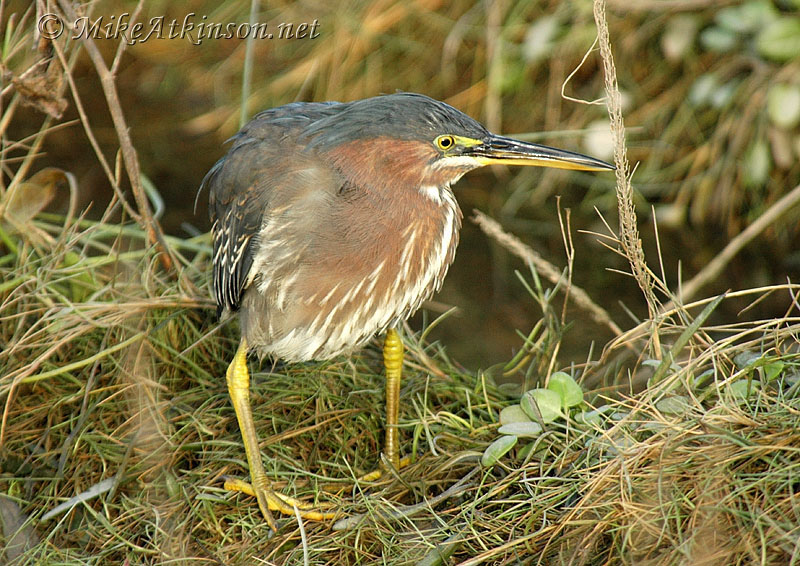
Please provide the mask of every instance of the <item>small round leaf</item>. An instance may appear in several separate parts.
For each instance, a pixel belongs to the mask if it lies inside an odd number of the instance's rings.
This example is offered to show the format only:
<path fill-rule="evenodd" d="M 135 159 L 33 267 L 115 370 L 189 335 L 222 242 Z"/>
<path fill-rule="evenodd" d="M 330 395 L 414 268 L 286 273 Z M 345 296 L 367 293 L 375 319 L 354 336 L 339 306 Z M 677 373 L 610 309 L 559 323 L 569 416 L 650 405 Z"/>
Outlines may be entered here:
<path fill-rule="evenodd" d="M 583 401 L 583 392 L 581 388 L 571 376 L 564 372 L 555 372 L 550 377 L 547 388 L 558 393 L 561 399 L 561 407 L 568 408 L 581 404 Z"/>
<path fill-rule="evenodd" d="M 769 147 L 765 141 L 761 139 L 754 140 L 744 157 L 744 167 L 745 171 L 744 182 L 747 187 L 754 188 L 760 188 L 767 182 L 772 168 L 771 157 Z"/>
<path fill-rule="evenodd" d="M 683 396 L 669 396 L 671 397 L 666 397 L 660 400 L 656 403 L 656 408 L 661 412 L 666 414 L 683 415 L 690 411 L 690 405 L 688 399 Z"/>
<path fill-rule="evenodd" d="M 547 423 L 552 422 L 562 415 L 561 408 L 561 397 L 557 392 L 547 389 L 538 388 L 529 391 L 523 394 L 520 403 L 523 410 L 531 420 L 538 421 L 540 415 L 542 422 Z"/>
<path fill-rule="evenodd" d="M 735 381 L 728 386 L 728 390 L 735 400 L 740 403 L 746 401 L 758 388 L 758 383 L 754 381 L 746 379 L 740 379 Z"/>
<path fill-rule="evenodd" d="M 780 376 L 784 368 L 784 363 L 780 361 L 776 361 L 764 365 L 763 368 L 764 374 L 767 382 L 771 381 Z"/>
<path fill-rule="evenodd" d="M 754 366 L 762 358 L 762 354 L 757 352 L 751 351 L 742 351 L 735 356 L 733 361 L 737 368 L 741 370 L 746 368 L 749 366 Z"/>
<path fill-rule="evenodd" d="M 767 59 L 779 62 L 784 62 L 800 56 L 800 18 L 788 17 L 779 18 L 763 28 L 756 38 L 756 48 L 759 54 Z"/>
<path fill-rule="evenodd" d="M 779 128 L 786 130 L 790 130 L 796 127 L 800 122 L 800 85 L 781 83 L 772 86 L 768 91 L 767 102 L 767 112 L 771 122 Z"/>
<path fill-rule="evenodd" d="M 596 409 L 587 411 L 582 411 L 575 416 L 575 421 L 578 423 L 593 426 L 599 426 L 609 417 L 605 417 L 605 413 L 611 409 L 607 406 L 603 406 Z"/>
<path fill-rule="evenodd" d="M 714 26 L 706 29 L 700 34 L 700 40 L 702 45 L 710 51 L 721 52 L 727 52 L 733 50 L 736 46 L 738 42 L 737 34 L 724 28 Z"/>
<path fill-rule="evenodd" d="M 486 448 L 481 459 L 481 464 L 485 467 L 491 467 L 502 457 L 513 448 L 517 441 L 517 436 L 501 436 Z"/>
<path fill-rule="evenodd" d="M 525 422 L 515 422 L 500 426 L 498 432 L 505 435 L 509 435 L 525 437 L 538 437 L 542 431 L 542 427 L 538 423 L 530 421 Z"/>
<path fill-rule="evenodd" d="M 530 422 L 531 419 L 526 415 L 519 404 L 514 404 L 501 410 L 499 418 L 501 426 L 502 425 L 518 422 Z"/>

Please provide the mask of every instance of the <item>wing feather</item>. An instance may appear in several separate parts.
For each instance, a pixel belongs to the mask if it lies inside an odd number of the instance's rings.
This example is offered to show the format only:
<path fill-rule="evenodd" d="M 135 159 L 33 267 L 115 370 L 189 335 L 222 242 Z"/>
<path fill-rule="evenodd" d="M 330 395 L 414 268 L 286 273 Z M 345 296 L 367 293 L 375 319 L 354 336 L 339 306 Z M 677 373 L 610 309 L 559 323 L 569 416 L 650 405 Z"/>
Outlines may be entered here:
<path fill-rule="evenodd" d="M 212 225 L 213 253 L 213 293 L 217 303 L 219 315 L 225 310 L 238 311 L 245 290 L 252 280 L 251 271 L 264 218 L 275 205 L 275 193 L 283 186 L 289 184 L 302 148 L 297 146 L 297 138 L 308 126 L 336 111 L 339 102 L 323 103 L 294 103 L 261 112 L 233 138 L 233 145 L 227 154 L 215 164 L 202 181 L 201 188 L 209 189 L 209 208 Z"/>

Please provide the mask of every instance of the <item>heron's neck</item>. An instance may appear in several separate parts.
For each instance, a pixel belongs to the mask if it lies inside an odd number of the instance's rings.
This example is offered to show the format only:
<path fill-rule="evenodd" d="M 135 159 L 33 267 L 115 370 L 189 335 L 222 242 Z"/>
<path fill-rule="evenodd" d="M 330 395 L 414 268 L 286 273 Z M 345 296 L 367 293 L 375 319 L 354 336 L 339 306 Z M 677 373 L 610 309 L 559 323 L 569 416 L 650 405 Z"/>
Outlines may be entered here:
<path fill-rule="evenodd" d="M 436 150 L 422 143 L 413 141 L 400 141 L 387 138 L 378 138 L 347 143 L 330 150 L 328 156 L 334 166 L 350 184 L 365 191 L 397 196 L 404 189 L 418 189 L 429 184 L 426 178 L 427 164 L 436 157 Z"/>

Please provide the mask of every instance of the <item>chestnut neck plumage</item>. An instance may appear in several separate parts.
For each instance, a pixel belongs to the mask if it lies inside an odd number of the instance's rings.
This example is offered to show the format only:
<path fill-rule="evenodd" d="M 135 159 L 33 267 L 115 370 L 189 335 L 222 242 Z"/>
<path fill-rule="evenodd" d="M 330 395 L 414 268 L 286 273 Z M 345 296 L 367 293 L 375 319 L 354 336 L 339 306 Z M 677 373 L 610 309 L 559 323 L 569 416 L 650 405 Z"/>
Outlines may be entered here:
<path fill-rule="evenodd" d="M 364 326 L 351 327 L 356 334 L 346 336 L 336 333 L 323 342 L 311 357 L 326 358 L 359 346 L 373 335 L 399 323 L 414 313 L 440 287 L 455 256 L 462 216 L 448 182 L 464 174 L 430 166 L 439 156 L 435 149 L 419 142 L 391 140 L 391 150 L 387 151 L 387 140 L 364 140 L 343 145 L 328 151 L 324 158 L 343 176 L 341 222 L 347 217 L 349 242 L 332 245 L 330 252 L 331 266 L 343 266 L 344 257 L 334 261 L 339 251 L 358 249 L 358 254 L 347 256 L 347 263 L 354 267 L 350 278 L 330 296 L 330 304 L 348 299 L 347 286 L 373 289 L 374 299 L 353 304 L 357 312 L 349 312 L 349 319 L 361 321 Z M 340 281 L 344 269 L 339 267 Z"/>

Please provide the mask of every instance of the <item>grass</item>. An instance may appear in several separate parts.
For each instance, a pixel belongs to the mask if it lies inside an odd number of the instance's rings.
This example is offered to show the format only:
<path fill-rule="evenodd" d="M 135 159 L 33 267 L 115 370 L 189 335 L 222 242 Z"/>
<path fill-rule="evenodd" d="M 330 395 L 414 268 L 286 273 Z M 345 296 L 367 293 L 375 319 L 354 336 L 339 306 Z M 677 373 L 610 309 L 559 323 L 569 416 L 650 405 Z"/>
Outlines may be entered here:
<path fill-rule="evenodd" d="M 641 287 L 651 315 L 624 330 L 572 283 L 574 252 L 568 214 L 562 224 L 568 269 L 551 268 L 495 225 L 491 236 L 537 267 L 521 278 L 543 318 L 520 338 L 520 353 L 506 365 L 471 374 L 450 359 L 445 348 L 405 328 L 407 348 L 401 418 L 403 450 L 417 457 L 403 472 L 366 484 L 355 479 L 377 467 L 383 432 L 383 380 L 378 345 L 332 362 L 290 365 L 251 362 L 253 403 L 263 459 L 275 488 L 314 503 L 336 505 L 347 518 L 344 530 L 282 516 L 278 533 L 271 533 L 251 498 L 222 489 L 225 477 L 247 477 L 244 452 L 223 376 L 238 339 L 236 323 L 218 324 L 208 290 L 211 251 L 208 235 L 183 238 L 162 234 L 148 197 L 117 86 L 124 78 L 120 48 L 110 64 L 95 55 L 88 63 L 105 81 L 103 99 L 113 120 L 116 159 L 110 159 L 94 134 L 95 114 L 81 110 L 78 116 L 115 197 L 99 219 L 89 219 L 76 207 L 79 182 L 68 172 L 34 168 L 44 139 L 57 133 L 54 121 L 66 89 L 79 106 L 73 75 L 81 44 L 53 44 L 48 72 L 24 49 L 31 13 L 5 36 L 2 60 L 20 76 L 30 67 L 41 111 L 52 113 L 35 132 L 18 143 L 4 142 L 25 97 L 6 87 L 0 131 L 4 137 L 0 199 L 0 521 L 3 548 L 0 563 L 61 565 L 110 564 L 510 564 L 781 565 L 799 563 L 800 370 L 798 287 L 790 283 L 742 290 L 685 304 L 644 261 L 629 176 L 620 172 L 621 223 L 617 232 L 605 224 L 604 244 L 624 258 Z M 372 23 L 365 27 L 339 25 L 329 43 L 296 45 L 278 81 L 248 97 L 254 107 L 312 92 L 315 98 L 352 98 L 376 93 L 394 72 L 369 55 L 363 65 L 356 55 L 393 32 L 408 31 L 403 54 L 418 56 L 422 44 L 411 38 L 414 27 L 447 41 L 430 94 L 437 96 L 450 71 L 475 67 L 474 85 L 454 77 L 461 89 L 450 101 L 475 114 L 481 106 L 497 130 L 501 96 L 530 96 L 533 82 L 513 88 L 514 57 L 504 43 L 525 34 L 526 9 L 493 4 L 485 17 L 462 6 L 437 14 L 419 5 L 386 3 L 393 11 L 359 4 L 341 18 Z M 688 107 L 680 105 L 690 84 L 655 74 L 640 82 L 643 90 L 666 90 L 658 113 L 645 104 L 625 116 L 649 126 L 675 111 L 676 119 L 665 135 L 681 157 L 671 169 L 648 163 L 685 208 L 701 157 L 742 136 L 743 120 L 704 134 L 714 110 L 706 108 L 693 138 L 682 135 Z M 561 368 L 583 385 L 585 402 L 532 438 L 524 437 L 491 468 L 479 465 L 483 453 L 499 436 L 500 410 L 518 402 L 523 389 L 542 387 Z M 598 355 L 588 352 L 584 363 L 564 367 L 558 356 L 565 328 L 584 329 L 552 300 L 561 292 L 617 335 Z M 557 10 L 565 31 L 549 66 L 532 69 L 549 100 L 554 99 L 562 69 L 579 51 L 567 39 L 595 33 L 589 11 L 579 7 L 573 15 Z M 721 320 L 715 309 L 719 302 L 743 305 L 742 314 L 775 295 L 784 297 L 785 315 L 761 320 Z M 614 70 L 607 44 L 601 46 L 618 155 L 627 155 Z M 232 101 L 189 125 L 207 134 L 235 123 L 239 104 Z M 536 105 L 546 125 L 583 126 L 593 112 L 563 114 L 559 104 Z M 637 49 L 655 35 L 646 25 L 624 39 L 615 56 L 629 52 L 648 61 L 655 52 Z M 547 174 L 533 195 L 517 186 L 503 215 L 553 189 L 557 177 Z M 734 197 L 720 215 L 735 225 L 742 219 L 730 211 L 753 195 L 729 182 Z M 686 66 L 736 67 L 738 54 L 709 62 L 690 53 Z M 66 214 L 42 213 L 48 201 L 69 192 Z M 771 180 L 764 201 L 796 170 L 789 166 Z M 405 82 L 427 74 L 427 62 L 406 66 Z M 619 64 L 631 85 L 646 66 Z M 752 115 L 759 99 L 746 97 L 732 105 Z M 597 91 L 599 72 L 574 88 Z M 469 60 L 453 44 L 478 45 Z M 741 89 L 748 93 L 764 81 L 761 72 Z M 728 173 L 703 184 L 704 191 L 732 178 Z M 739 143 L 725 159 L 733 161 L 746 149 Z M 177 49 L 176 44 L 150 44 L 146 48 Z M 235 15 L 228 3 L 216 19 Z M 702 217 L 702 201 L 689 211 Z"/>
<path fill-rule="evenodd" d="M 3 280 L 22 279 L 13 289 L 4 289 L 2 373 L 2 505 L 18 514 L 19 521 L 4 523 L 6 541 L 18 531 L 19 564 L 228 564 L 433 563 L 483 564 L 700 564 L 788 564 L 797 559 L 797 477 L 800 465 L 800 410 L 796 314 L 777 320 L 696 329 L 664 379 L 638 392 L 621 385 L 654 375 L 644 355 L 630 375 L 617 358 L 648 337 L 642 326 L 608 348 L 600 360 L 572 370 L 579 379 L 602 374 L 617 387 L 585 394 L 592 407 L 603 406 L 603 418 L 587 426 L 573 420 L 551 425 L 524 458 L 522 443 L 490 470 L 477 464 L 483 450 L 497 437 L 498 411 L 517 399 L 485 374 L 467 374 L 449 361 L 439 345 L 424 345 L 410 335 L 403 394 L 402 445 L 419 458 L 398 476 L 364 486 L 353 479 L 376 466 L 382 438 L 383 381 L 377 347 L 335 362 L 264 367 L 255 374 L 252 394 L 267 472 L 277 488 L 311 501 L 332 502 L 349 515 L 366 514 L 346 532 L 311 523 L 282 518 L 280 532 L 271 534 L 252 499 L 222 490 L 224 476 L 246 477 L 244 454 L 222 375 L 236 342 L 235 324 L 217 327 L 209 299 L 181 289 L 180 279 L 166 277 L 144 232 L 133 226 L 79 221 L 63 227 L 55 216 L 41 215 L 32 225 L 50 244 L 31 247 L 19 234 L 4 233 L 17 247 L 2 258 Z M 204 288 L 210 251 L 206 235 L 184 241 L 169 239 L 186 281 Z M 673 315 L 662 325 L 662 341 L 672 344 L 691 322 Z M 471 473 L 462 490 L 432 507 L 420 506 L 408 517 L 403 509 L 434 498 Z M 105 490 L 43 520 L 45 512 L 100 485 Z M 787 286 L 751 293 L 754 301 L 769 292 L 797 293 Z M 63 261 L 71 251 L 81 256 L 76 264 Z M 542 366 L 535 354 L 529 365 Z M 683 313 L 701 311 L 701 303 Z"/>

